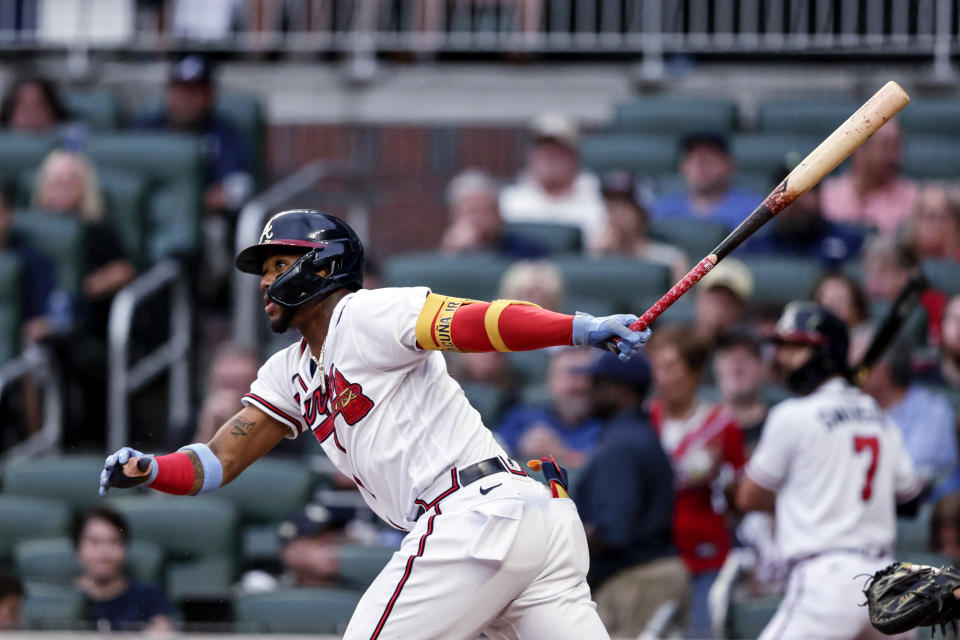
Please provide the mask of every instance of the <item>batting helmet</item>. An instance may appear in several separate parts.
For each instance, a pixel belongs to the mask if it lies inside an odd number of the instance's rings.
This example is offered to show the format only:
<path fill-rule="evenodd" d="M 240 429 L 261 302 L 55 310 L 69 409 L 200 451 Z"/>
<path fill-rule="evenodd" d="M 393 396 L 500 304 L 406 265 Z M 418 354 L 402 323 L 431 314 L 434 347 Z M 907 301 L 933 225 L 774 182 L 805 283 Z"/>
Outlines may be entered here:
<path fill-rule="evenodd" d="M 787 373 L 786 384 L 789 389 L 797 393 L 806 394 L 810 393 L 826 379 L 834 375 L 847 375 L 847 355 L 849 340 L 847 327 L 842 320 L 822 306 L 811 302 L 791 302 L 785 308 L 775 327 L 773 341 L 779 343 L 811 345 L 814 349 L 814 354 L 805 364 Z"/>
<path fill-rule="evenodd" d="M 296 308 L 312 301 L 318 302 L 332 292 L 341 288 L 361 289 L 363 279 L 363 248 L 355 232 L 339 218 L 319 211 L 298 209 L 281 212 L 270 218 L 265 225 L 258 243 L 241 251 L 236 258 L 237 269 L 260 276 L 265 258 L 278 253 L 304 252 L 303 256 L 272 283 L 266 292 L 270 300 L 285 307 Z M 329 270 L 325 275 L 320 275 L 320 270 Z"/>

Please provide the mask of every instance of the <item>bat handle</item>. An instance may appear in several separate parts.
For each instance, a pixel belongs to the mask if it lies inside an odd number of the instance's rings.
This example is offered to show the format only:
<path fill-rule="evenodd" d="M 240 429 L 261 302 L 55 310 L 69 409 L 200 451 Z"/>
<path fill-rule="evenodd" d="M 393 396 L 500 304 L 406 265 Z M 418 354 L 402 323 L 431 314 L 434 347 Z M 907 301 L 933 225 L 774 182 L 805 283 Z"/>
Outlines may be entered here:
<path fill-rule="evenodd" d="M 708 273 L 720 260 L 714 252 L 705 257 L 696 265 L 679 281 L 634 322 L 629 326 L 632 331 L 644 331 L 650 324 Z M 607 343 L 608 350 L 615 354 L 619 354 L 619 350 L 616 345 L 621 338 L 615 338 Z"/>

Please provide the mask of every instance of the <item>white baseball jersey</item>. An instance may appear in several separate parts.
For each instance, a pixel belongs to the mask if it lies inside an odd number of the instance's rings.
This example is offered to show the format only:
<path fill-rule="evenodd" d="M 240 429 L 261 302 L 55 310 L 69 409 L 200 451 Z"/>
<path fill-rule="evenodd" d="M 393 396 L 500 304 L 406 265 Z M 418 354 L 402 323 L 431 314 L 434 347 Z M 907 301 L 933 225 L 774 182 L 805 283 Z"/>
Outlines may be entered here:
<path fill-rule="evenodd" d="M 904 447 L 899 429 L 872 398 L 838 377 L 824 383 L 809 396 L 785 401 L 772 408 L 758 445 L 745 470 L 754 482 L 776 493 L 776 538 L 784 558 L 792 559 L 833 550 L 852 549 L 880 552 L 891 550 L 895 535 L 895 504 L 919 494 L 922 484 Z"/>
<path fill-rule="evenodd" d="M 325 347 L 322 376 L 304 340 L 276 353 L 263 365 L 243 402 L 257 407 L 289 426 L 291 439 L 309 429 L 338 469 L 356 482 L 369 507 L 392 526 L 410 531 L 417 513 L 416 499 L 444 472 L 496 456 L 508 458 L 467 400 L 460 386 L 449 376 L 441 352 L 421 350 L 416 344 L 415 325 L 429 290 L 425 287 L 364 290 L 345 296 L 333 311 Z"/>

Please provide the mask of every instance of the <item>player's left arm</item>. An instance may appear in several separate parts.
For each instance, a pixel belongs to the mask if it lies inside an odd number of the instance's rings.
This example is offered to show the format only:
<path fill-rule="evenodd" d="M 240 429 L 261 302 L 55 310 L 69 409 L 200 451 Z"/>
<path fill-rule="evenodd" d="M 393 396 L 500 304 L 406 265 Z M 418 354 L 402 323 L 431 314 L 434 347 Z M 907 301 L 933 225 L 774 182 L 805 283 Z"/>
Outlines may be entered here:
<path fill-rule="evenodd" d="M 770 490 L 759 485 L 747 475 L 744 475 L 737 487 L 735 505 L 740 512 L 755 511 L 773 511 L 775 506 L 776 498 L 776 492 Z"/>
<path fill-rule="evenodd" d="M 579 313 L 573 316 L 550 311 L 528 302 L 511 300 L 477 301 L 429 293 L 416 322 L 416 342 L 422 349 L 467 352 L 513 351 L 533 350 L 553 346 L 591 346 L 604 349 L 613 338 L 619 338 L 618 347 L 621 359 L 627 359 L 639 350 L 651 336 L 649 329 L 639 332 L 629 329 L 637 317 L 628 313 L 599 317 Z"/>

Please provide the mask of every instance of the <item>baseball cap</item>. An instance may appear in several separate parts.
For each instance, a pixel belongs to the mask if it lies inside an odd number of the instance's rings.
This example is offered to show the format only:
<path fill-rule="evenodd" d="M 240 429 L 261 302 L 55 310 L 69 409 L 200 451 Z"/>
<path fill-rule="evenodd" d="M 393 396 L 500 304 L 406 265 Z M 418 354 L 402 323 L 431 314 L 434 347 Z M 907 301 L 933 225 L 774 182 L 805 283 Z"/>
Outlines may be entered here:
<path fill-rule="evenodd" d="M 754 281 L 750 269 L 741 261 L 734 258 L 727 258 L 719 263 L 701 279 L 700 287 L 705 290 L 717 287 L 722 287 L 726 288 L 743 301 L 748 300 L 752 294 Z"/>
<path fill-rule="evenodd" d="M 613 381 L 630 385 L 641 395 L 645 395 L 649 387 L 651 378 L 651 372 L 649 364 L 644 354 L 636 354 L 626 361 L 621 361 L 614 353 L 606 352 L 594 361 L 587 371 L 593 378 Z"/>
<path fill-rule="evenodd" d="M 182 58 L 171 67 L 169 81 L 175 83 L 203 85 L 207 85 L 211 84 L 212 78 L 212 65 L 208 59 L 203 56 L 196 54 L 190 54 Z"/>
<path fill-rule="evenodd" d="M 699 131 L 687 134 L 680 140 L 680 155 L 684 156 L 697 147 L 708 147 L 721 152 L 726 155 L 730 155 L 729 144 L 726 138 L 721 134 L 711 131 Z"/>
<path fill-rule="evenodd" d="M 317 536 L 330 531 L 340 530 L 344 527 L 345 521 L 330 509 L 320 504 L 310 504 L 293 514 L 279 525 L 277 533 L 281 545 L 285 545 L 298 538 Z"/>
<path fill-rule="evenodd" d="M 548 112 L 538 116 L 531 121 L 528 128 L 529 133 L 535 141 L 550 140 L 563 144 L 572 148 L 577 148 L 579 141 L 579 130 L 576 123 L 570 118 L 562 114 L 554 112 Z"/>
<path fill-rule="evenodd" d="M 612 198 L 624 198 L 632 201 L 636 201 L 637 184 L 632 173 L 628 171 L 620 169 L 616 169 L 604 173 L 601 178 L 601 193 L 603 197 Z"/>

